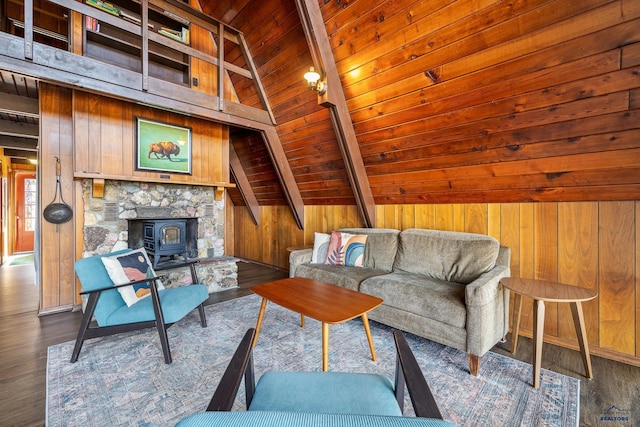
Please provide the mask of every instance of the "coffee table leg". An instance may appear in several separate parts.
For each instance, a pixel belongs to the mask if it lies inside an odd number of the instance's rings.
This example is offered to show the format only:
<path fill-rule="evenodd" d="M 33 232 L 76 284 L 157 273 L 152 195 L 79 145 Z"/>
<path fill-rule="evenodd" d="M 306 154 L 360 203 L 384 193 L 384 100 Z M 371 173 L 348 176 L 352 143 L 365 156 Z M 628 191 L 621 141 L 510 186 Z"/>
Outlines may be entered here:
<path fill-rule="evenodd" d="M 514 311 L 513 315 L 512 338 L 512 345 L 511 349 L 512 355 L 516 353 L 519 331 L 521 313 L 522 305 L 522 295 L 515 293 L 514 298 Z"/>
<path fill-rule="evenodd" d="M 253 346 L 254 347 L 256 346 L 263 318 L 263 317 L 267 303 L 267 299 L 263 297 L 256 326 L 256 331 Z"/>
<path fill-rule="evenodd" d="M 304 315 L 301 314 L 301 327 L 304 328 L 305 324 L 305 319 Z"/>
<path fill-rule="evenodd" d="M 545 303 L 541 300 L 534 300 L 534 337 L 535 335 L 534 344 L 534 353 L 533 376 L 533 384 L 534 388 L 539 388 L 540 382 L 540 376 L 542 353 L 544 327 L 545 307 Z"/>
<path fill-rule="evenodd" d="M 366 313 L 365 313 L 361 315 L 366 334 L 370 348 L 373 362 L 374 361 L 376 361 L 376 356 L 369 325 L 368 317 Z"/>
<path fill-rule="evenodd" d="M 322 325 L 322 370 L 326 372 L 328 369 L 328 358 L 329 336 L 329 324 L 323 322 Z"/>
<path fill-rule="evenodd" d="M 593 378 L 588 342 L 586 334 L 583 312 L 581 302 L 571 302 L 570 304 L 574 323 L 578 340 L 587 378 Z"/>

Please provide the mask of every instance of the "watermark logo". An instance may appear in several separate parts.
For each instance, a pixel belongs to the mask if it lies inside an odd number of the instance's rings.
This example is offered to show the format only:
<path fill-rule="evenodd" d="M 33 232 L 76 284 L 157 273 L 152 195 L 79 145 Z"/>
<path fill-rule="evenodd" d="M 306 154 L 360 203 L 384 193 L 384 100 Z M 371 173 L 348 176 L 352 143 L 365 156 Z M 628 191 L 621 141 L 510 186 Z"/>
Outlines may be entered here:
<path fill-rule="evenodd" d="M 607 422 L 614 422 L 629 421 L 630 410 L 620 408 L 614 405 L 612 405 L 604 411 L 600 417 L 600 421 Z"/>

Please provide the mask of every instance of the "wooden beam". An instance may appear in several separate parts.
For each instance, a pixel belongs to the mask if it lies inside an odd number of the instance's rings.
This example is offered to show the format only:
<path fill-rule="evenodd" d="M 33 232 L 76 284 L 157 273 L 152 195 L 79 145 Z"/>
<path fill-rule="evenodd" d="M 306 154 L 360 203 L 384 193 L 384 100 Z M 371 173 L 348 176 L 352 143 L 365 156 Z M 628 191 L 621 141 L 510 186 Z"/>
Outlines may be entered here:
<path fill-rule="evenodd" d="M 33 39 L 34 35 L 33 24 L 33 0 L 25 0 L 24 3 L 24 52 L 25 58 L 30 59 L 33 57 Z"/>
<path fill-rule="evenodd" d="M 249 67 L 250 71 L 255 83 L 258 95 L 261 101 L 263 106 L 267 111 L 273 125 L 277 124 L 276 123 L 275 116 L 272 111 L 265 92 L 264 88 L 260 79 L 258 75 L 257 71 L 248 47 L 242 33 L 239 33 L 239 43 L 240 47 Z"/>
<path fill-rule="evenodd" d="M 16 122 L 8 120 L 0 120 L 0 136 L 6 136 L 26 138 L 35 139 L 37 140 L 39 136 L 39 126 L 35 124 Z"/>
<path fill-rule="evenodd" d="M 375 226 L 375 205 L 372 193 L 354 129 L 329 41 L 324 22 L 317 0 L 296 0 L 296 5 L 314 64 L 314 67 L 326 76 L 327 89 L 324 94 L 319 95 L 319 103 L 329 109 L 332 122 L 359 211 L 366 226 L 371 227 Z"/>
<path fill-rule="evenodd" d="M 282 147 L 279 137 L 274 127 L 269 127 L 262 132 L 262 134 L 280 182 L 282 186 L 289 205 L 292 210 L 293 215 L 299 229 L 304 230 L 304 204 L 287 158 Z"/>
<path fill-rule="evenodd" d="M 0 93 L 0 113 L 19 115 L 34 118 L 39 118 L 39 106 L 38 99 L 5 93 Z"/>
<path fill-rule="evenodd" d="M 38 155 L 39 154 L 35 151 L 29 150 L 21 150 L 8 148 L 4 149 L 3 147 L 5 157 L 9 157 L 27 159 L 37 159 Z"/>
<path fill-rule="evenodd" d="M 99 178 L 94 178 L 92 181 L 92 197 L 97 198 L 102 198 L 104 197 L 104 193 L 105 179 Z"/>
<path fill-rule="evenodd" d="M 225 76 L 225 68 L 222 66 L 218 66 L 218 90 L 219 110 L 224 112 L 225 108 L 224 102 Z M 219 36 L 217 48 L 218 52 L 218 64 L 224 64 L 224 56 L 225 44 L 223 38 Z M 219 26 L 218 34 L 224 34 L 224 24 L 220 21 Z"/>
<path fill-rule="evenodd" d="M 238 157 L 232 144 L 230 142 L 229 147 L 229 151 L 230 171 L 234 178 L 238 190 L 239 190 L 251 217 L 255 225 L 259 225 L 260 221 L 259 212 L 259 204 L 257 200 Z"/>
<path fill-rule="evenodd" d="M 141 8 L 141 42 L 142 40 L 141 52 L 142 90 L 147 91 L 149 88 L 149 50 L 148 5 L 148 0 L 141 0 L 140 4 Z"/>
<path fill-rule="evenodd" d="M 16 136 L 12 136 L 0 135 L 0 147 L 8 149 L 12 149 L 32 151 L 38 151 L 38 140 L 30 138 L 24 138 Z"/>

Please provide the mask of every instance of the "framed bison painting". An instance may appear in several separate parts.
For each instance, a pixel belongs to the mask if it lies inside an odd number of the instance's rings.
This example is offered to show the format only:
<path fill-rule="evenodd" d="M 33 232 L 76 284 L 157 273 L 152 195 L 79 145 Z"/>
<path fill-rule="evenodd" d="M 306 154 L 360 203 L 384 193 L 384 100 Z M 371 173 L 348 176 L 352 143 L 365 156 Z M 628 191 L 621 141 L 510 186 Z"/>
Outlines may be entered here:
<path fill-rule="evenodd" d="M 168 124 L 136 117 L 136 146 L 137 170 L 146 170 L 163 172 L 191 174 L 191 128 Z"/>

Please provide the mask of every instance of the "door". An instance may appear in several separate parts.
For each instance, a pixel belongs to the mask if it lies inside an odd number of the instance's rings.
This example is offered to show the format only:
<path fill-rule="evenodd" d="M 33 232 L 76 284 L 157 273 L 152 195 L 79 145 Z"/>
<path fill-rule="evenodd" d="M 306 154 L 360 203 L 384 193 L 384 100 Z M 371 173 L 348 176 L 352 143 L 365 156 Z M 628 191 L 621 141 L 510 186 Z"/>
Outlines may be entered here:
<path fill-rule="evenodd" d="M 16 176 L 16 213 L 15 252 L 29 252 L 34 250 L 34 236 L 37 207 L 37 196 L 36 177 L 35 173 L 18 173 Z"/>

